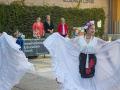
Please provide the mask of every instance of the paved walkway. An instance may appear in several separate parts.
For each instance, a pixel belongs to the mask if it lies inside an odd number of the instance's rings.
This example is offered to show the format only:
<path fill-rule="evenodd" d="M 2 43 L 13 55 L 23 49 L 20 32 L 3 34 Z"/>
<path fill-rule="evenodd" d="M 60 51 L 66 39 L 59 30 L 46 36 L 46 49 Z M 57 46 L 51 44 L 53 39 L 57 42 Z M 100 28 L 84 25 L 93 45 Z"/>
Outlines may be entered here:
<path fill-rule="evenodd" d="M 31 61 L 35 66 L 37 72 L 31 73 L 27 73 L 22 79 L 19 84 L 15 86 L 12 90 L 59 90 L 57 89 L 58 87 L 58 86 L 56 82 L 54 76 L 53 78 L 53 74 L 51 68 L 50 58 L 49 57 L 43 58 L 39 57 L 35 59 L 30 59 L 30 63 Z"/>

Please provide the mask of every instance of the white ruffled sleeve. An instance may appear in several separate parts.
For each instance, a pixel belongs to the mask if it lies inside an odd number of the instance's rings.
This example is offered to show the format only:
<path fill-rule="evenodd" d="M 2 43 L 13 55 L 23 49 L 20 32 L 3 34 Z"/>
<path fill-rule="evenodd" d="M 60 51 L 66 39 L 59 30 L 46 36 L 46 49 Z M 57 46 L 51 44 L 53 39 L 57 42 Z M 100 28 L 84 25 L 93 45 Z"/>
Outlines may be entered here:
<path fill-rule="evenodd" d="M 64 82 L 64 75 L 62 71 L 61 61 L 60 61 L 58 57 L 60 57 L 57 55 L 59 55 L 58 51 L 59 53 L 59 49 L 60 45 L 58 43 L 60 42 L 58 41 L 57 40 L 58 35 L 59 37 L 58 33 L 54 33 L 54 34 L 48 37 L 43 43 L 46 48 L 47 48 L 51 56 L 52 60 L 52 68 L 56 78 L 57 78 L 59 82 Z"/>
<path fill-rule="evenodd" d="M 58 81 L 63 83 L 68 76 L 65 75 L 69 74 L 68 71 L 67 63 L 65 62 L 69 62 L 69 64 L 72 58 L 76 58 L 78 57 L 78 53 L 76 48 L 74 48 L 74 46 L 72 42 L 70 41 L 72 40 L 69 40 L 63 37 L 57 33 L 55 33 L 50 36 L 43 42 L 45 46 L 48 50 L 50 53 L 52 60 L 53 69 L 55 73 L 55 75 L 58 80 Z M 78 63 L 78 59 L 72 59 L 76 61 L 72 61 L 75 62 L 77 64 L 78 64 L 77 61 Z M 73 64 L 69 67 L 71 68 L 72 65 L 74 65 L 74 63 L 70 63 Z M 75 68 L 77 65 L 74 66 Z"/>
<path fill-rule="evenodd" d="M 98 47 L 99 47 L 98 52 L 96 55 L 97 59 L 97 62 L 95 71 L 95 75 L 93 78 L 89 79 L 85 79 L 81 78 L 79 71 L 79 56 L 78 56 L 80 52 L 77 51 L 75 47 L 74 49 L 74 43 L 72 43 L 61 36 L 58 34 L 56 33 L 52 35 L 45 40 L 44 44 L 50 52 L 52 57 L 53 62 L 55 66 L 54 67 L 55 72 L 56 76 L 57 77 L 59 82 L 62 82 L 64 89 L 62 90 L 120 90 L 119 88 L 120 82 L 120 40 L 115 41 L 110 43 L 104 41 L 100 39 L 98 39 L 97 47 L 96 45 L 95 48 Z"/>
<path fill-rule="evenodd" d="M 34 68 L 33 64 L 30 63 L 23 52 L 19 50 L 21 49 L 20 48 L 19 45 L 16 44 L 15 39 L 11 36 L 10 36 L 6 33 L 5 32 L 1 35 L 0 40 L 0 90 L 11 90 L 11 89 L 14 85 L 19 83 L 19 81 L 25 73 L 30 71 L 30 72 L 34 70 Z"/>
<path fill-rule="evenodd" d="M 120 59 L 119 61 L 120 55 L 120 42 L 119 42 L 120 40 L 115 41 L 111 42 L 107 42 L 103 40 L 99 39 L 98 40 L 98 44 L 97 44 L 100 48 L 98 50 L 96 55 L 97 57 L 97 62 L 96 69 L 95 80 L 99 89 L 100 86 L 101 90 L 105 90 L 103 89 L 107 90 L 109 89 L 113 90 L 110 88 L 114 88 L 114 90 L 119 90 L 117 85 L 120 84 L 120 77 L 119 79 L 120 73 Z"/>

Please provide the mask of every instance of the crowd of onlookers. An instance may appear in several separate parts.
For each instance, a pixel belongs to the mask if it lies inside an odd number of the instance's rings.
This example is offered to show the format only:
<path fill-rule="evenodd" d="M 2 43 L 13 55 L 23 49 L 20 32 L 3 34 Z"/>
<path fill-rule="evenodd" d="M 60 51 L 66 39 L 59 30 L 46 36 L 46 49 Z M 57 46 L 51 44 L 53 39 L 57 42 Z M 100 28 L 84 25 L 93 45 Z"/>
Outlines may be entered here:
<path fill-rule="evenodd" d="M 45 37 L 46 38 L 47 37 L 54 32 L 54 24 L 52 20 L 51 19 L 50 15 L 47 15 L 46 18 L 47 19 L 43 22 L 42 22 L 40 17 L 39 16 L 36 20 L 36 22 L 34 22 L 32 27 L 33 33 L 33 37 L 36 38 L 40 38 Z M 57 32 L 64 37 L 68 36 L 68 25 L 65 20 L 65 18 L 61 17 L 60 20 L 59 24 L 57 26 Z M 74 32 L 73 30 L 73 36 L 76 36 L 81 35 L 80 29 L 75 27 L 73 27 Z"/>
<path fill-rule="evenodd" d="M 35 22 L 34 22 L 32 26 L 33 38 L 39 39 L 42 38 L 46 38 L 54 32 L 55 32 L 54 28 L 55 26 L 52 20 L 51 19 L 50 15 L 46 15 L 46 18 L 44 22 L 43 23 L 40 17 L 37 17 Z M 60 20 L 59 24 L 57 26 L 57 31 L 61 36 L 65 37 L 69 37 L 68 32 L 68 25 L 65 20 L 65 18 L 61 17 Z M 14 37 L 17 39 L 16 43 L 17 43 L 21 46 L 21 50 L 23 47 L 23 38 L 25 38 L 25 35 L 24 35 L 18 31 L 17 30 L 14 34 Z M 73 32 L 72 36 L 75 37 L 81 35 L 85 34 L 84 33 L 84 31 L 80 31 L 80 28 L 76 27 L 73 27 Z"/>
<path fill-rule="evenodd" d="M 47 15 L 46 18 L 47 19 L 43 22 L 42 22 L 40 17 L 39 16 L 36 20 L 36 22 L 34 22 L 32 27 L 33 31 L 33 37 L 38 38 L 46 37 L 53 33 L 54 31 L 54 24 L 52 20 L 51 19 L 50 15 Z M 64 18 L 62 18 L 61 17 L 60 22 L 57 27 L 57 31 L 58 31 L 60 35 L 65 36 L 63 37 L 67 36 L 68 32 L 68 25 L 66 23 Z"/>
<path fill-rule="evenodd" d="M 37 38 L 38 39 L 42 38 L 46 38 L 54 32 L 56 31 L 61 35 L 64 37 L 68 37 L 69 35 L 68 34 L 69 28 L 68 30 L 68 25 L 65 20 L 66 19 L 62 17 L 61 16 L 60 21 L 57 26 L 57 30 L 53 30 L 55 29 L 55 26 L 52 20 L 51 21 L 51 16 L 50 15 L 46 15 L 46 18 L 44 22 L 43 23 L 40 17 L 37 17 L 35 21 L 32 26 L 33 38 Z M 84 33 L 82 32 L 80 32 L 80 28 L 76 27 L 73 27 L 73 31 L 71 32 L 73 32 L 72 37 L 75 37 L 80 35 Z M 17 37 L 16 36 L 18 37 L 19 35 L 18 36 L 18 31 L 17 31 L 13 34 L 17 34 L 13 36 Z M 23 38 L 25 38 L 25 37 L 22 33 Z M 19 34 L 21 34 L 20 32 Z"/>

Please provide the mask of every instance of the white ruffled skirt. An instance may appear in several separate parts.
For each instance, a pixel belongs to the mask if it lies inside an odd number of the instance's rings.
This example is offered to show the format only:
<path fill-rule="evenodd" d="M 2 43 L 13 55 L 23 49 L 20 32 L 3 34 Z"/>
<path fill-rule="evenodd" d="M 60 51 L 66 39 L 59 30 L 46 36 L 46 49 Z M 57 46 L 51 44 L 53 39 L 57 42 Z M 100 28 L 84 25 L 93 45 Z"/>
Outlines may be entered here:
<path fill-rule="evenodd" d="M 20 52 L 20 48 L 18 44 L 17 46 L 15 39 L 11 36 L 10 36 L 6 33 L 4 32 L 0 37 L 0 90 L 11 90 L 11 89 L 16 83 L 17 85 L 19 81 L 22 77 L 27 71 L 29 72 L 30 70 L 30 72 L 34 70 L 34 68 L 33 64 L 29 63 L 27 58 L 26 58 L 24 53 L 21 50 Z"/>
<path fill-rule="evenodd" d="M 62 90 L 120 90 L 120 40 L 117 40 L 113 42 L 109 43 L 107 43 L 100 48 L 96 54 L 97 60 L 96 70 L 95 75 L 93 78 L 86 78 L 88 79 L 81 78 L 80 74 L 79 73 L 79 56 L 80 52 L 75 48 L 72 46 L 70 40 L 64 38 L 57 33 L 55 33 L 50 36 L 44 41 L 44 44 L 49 51 L 52 57 L 53 69 L 55 73 L 55 75 L 59 82 L 61 82 L 63 87 Z"/>

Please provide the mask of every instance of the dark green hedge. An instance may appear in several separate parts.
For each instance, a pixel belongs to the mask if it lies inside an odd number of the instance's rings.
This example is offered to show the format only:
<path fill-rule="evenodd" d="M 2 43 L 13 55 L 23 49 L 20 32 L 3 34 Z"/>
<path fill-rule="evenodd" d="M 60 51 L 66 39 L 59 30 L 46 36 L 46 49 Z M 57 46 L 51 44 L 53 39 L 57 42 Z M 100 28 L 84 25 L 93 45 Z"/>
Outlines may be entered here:
<path fill-rule="evenodd" d="M 48 14 L 50 14 L 53 21 L 55 25 L 55 31 L 57 26 L 57 25 L 59 22 L 61 17 L 64 17 L 69 26 L 69 30 L 71 34 L 72 30 L 72 27 L 76 26 L 78 27 L 84 25 L 86 21 L 93 20 L 97 21 L 102 20 L 102 28 L 97 28 L 97 32 L 96 35 L 101 36 L 103 35 L 105 18 L 105 13 L 103 9 L 101 8 L 83 9 L 65 8 L 63 8 L 55 6 L 51 7 L 45 6 L 29 6 L 11 5 L 0 5 L 0 31 L 4 31 L 10 33 L 10 34 L 14 32 L 14 31 L 18 29 L 19 30 L 24 33 L 27 37 L 32 37 L 32 25 L 36 18 L 36 17 L 40 16 L 44 22 L 45 18 L 45 16 Z"/>

